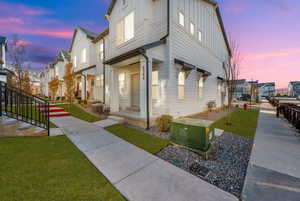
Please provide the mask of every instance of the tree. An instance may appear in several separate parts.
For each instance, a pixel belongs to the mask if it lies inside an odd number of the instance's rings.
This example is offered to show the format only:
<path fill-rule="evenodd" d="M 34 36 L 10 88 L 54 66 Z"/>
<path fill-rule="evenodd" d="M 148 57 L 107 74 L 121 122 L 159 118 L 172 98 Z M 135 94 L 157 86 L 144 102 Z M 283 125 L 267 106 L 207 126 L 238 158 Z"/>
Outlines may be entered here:
<path fill-rule="evenodd" d="M 233 99 L 235 92 L 237 84 L 237 80 L 239 75 L 240 65 L 241 67 L 241 61 L 242 61 L 239 47 L 238 43 L 234 40 L 230 40 L 231 53 L 231 57 L 229 59 L 227 64 L 225 63 L 224 62 L 223 67 L 225 74 L 225 81 L 227 85 L 228 103 L 228 107 L 230 108 L 232 104 Z"/>
<path fill-rule="evenodd" d="M 223 67 L 225 76 L 225 81 L 227 86 L 228 102 L 228 111 L 229 111 L 232 105 L 233 99 L 236 89 L 238 76 L 239 76 L 239 70 L 241 66 L 241 61 L 242 61 L 241 57 L 240 50 L 238 43 L 235 40 L 231 39 L 230 42 L 231 53 L 231 57 L 228 59 L 228 63 L 223 63 Z M 232 124 L 231 121 L 230 115 L 229 114 L 226 120 L 226 125 L 230 125 Z"/>
<path fill-rule="evenodd" d="M 29 73 L 25 71 L 22 73 L 22 83 L 23 81 L 21 88 L 22 90 L 30 94 L 32 94 L 31 79 L 30 81 Z"/>
<path fill-rule="evenodd" d="M 64 81 L 66 88 L 65 96 L 67 101 L 71 104 L 70 105 L 73 103 L 74 99 L 75 81 L 75 73 L 73 71 L 73 63 L 71 62 L 67 64 L 66 63 L 64 77 Z"/>
<path fill-rule="evenodd" d="M 56 77 L 48 83 L 50 91 L 51 91 L 52 98 L 55 99 L 57 92 L 59 88 L 60 82 L 58 78 L 59 77 Z"/>
<path fill-rule="evenodd" d="M 14 35 L 12 40 L 9 43 L 9 48 L 8 55 L 13 66 L 14 65 L 16 69 L 16 88 L 22 89 L 22 77 L 24 64 L 26 61 L 26 47 L 23 41 L 19 39 L 18 35 Z"/>

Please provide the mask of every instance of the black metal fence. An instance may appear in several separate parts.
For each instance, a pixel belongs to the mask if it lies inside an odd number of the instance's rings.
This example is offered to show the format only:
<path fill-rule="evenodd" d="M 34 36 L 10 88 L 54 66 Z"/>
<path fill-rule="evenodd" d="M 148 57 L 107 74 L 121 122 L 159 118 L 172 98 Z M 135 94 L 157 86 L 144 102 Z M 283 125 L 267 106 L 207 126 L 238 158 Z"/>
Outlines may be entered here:
<path fill-rule="evenodd" d="M 0 81 L 0 116 L 4 115 L 8 117 L 16 119 L 47 130 L 49 135 L 50 128 L 49 109 L 49 102 L 41 98 L 27 93 L 16 88 L 8 87 L 6 83 Z"/>
<path fill-rule="evenodd" d="M 289 103 L 280 103 L 280 101 L 274 98 L 267 98 L 270 104 L 277 108 L 277 117 L 279 117 L 279 115 L 283 115 L 284 119 L 285 118 L 294 126 L 300 131 L 300 108 L 298 105 Z"/>

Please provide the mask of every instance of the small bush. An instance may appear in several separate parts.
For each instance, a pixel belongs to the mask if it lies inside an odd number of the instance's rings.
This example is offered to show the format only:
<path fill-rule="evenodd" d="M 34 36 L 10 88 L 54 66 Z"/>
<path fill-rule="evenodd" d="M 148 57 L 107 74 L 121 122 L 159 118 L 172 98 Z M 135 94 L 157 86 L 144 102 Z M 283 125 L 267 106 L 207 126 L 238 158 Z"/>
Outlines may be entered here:
<path fill-rule="evenodd" d="M 156 124 L 157 122 L 160 131 L 162 132 L 166 132 L 170 131 L 171 124 L 173 117 L 169 115 L 163 115 L 161 116 L 156 119 Z"/>

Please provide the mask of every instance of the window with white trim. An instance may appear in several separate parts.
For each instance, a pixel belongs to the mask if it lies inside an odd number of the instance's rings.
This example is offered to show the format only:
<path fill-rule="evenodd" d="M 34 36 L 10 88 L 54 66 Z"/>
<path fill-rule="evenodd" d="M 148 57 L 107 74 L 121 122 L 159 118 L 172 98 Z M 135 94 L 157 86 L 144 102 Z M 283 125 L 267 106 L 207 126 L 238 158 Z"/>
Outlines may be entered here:
<path fill-rule="evenodd" d="M 204 86 L 204 81 L 203 77 L 200 77 L 198 85 L 198 95 L 199 99 L 202 99 L 203 98 Z"/>
<path fill-rule="evenodd" d="M 73 64 L 76 69 L 77 66 L 77 58 L 78 57 L 74 56 L 73 61 L 74 64 Z"/>
<path fill-rule="evenodd" d="M 198 39 L 201 43 L 202 41 L 202 32 L 200 31 L 198 31 Z"/>
<path fill-rule="evenodd" d="M 185 73 L 183 72 L 179 72 L 178 75 L 178 99 L 184 99 L 185 93 Z"/>
<path fill-rule="evenodd" d="M 57 65 L 55 68 L 55 76 L 59 76 L 59 69 Z"/>
<path fill-rule="evenodd" d="M 191 21 L 190 26 L 190 32 L 193 36 L 195 32 L 195 26 Z"/>
<path fill-rule="evenodd" d="M 125 73 L 119 73 L 118 79 L 119 83 L 119 92 L 121 96 L 124 96 L 125 94 Z"/>
<path fill-rule="evenodd" d="M 135 14 L 136 13 L 132 12 L 131 13 L 117 23 L 117 44 L 121 44 L 128 41 L 133 38 L 135 33 L 134 28 L 134 18 Z"/>
<path fill-rule="evenodd" d="M 86 63 L 87 57 L 86 59 L 87 54 L 86 49 L 85 47 L 83 50 L 82 48 L 81 57 L 81 63 Z"/>
<path fill-rule="evenodd" d="M 104 45 L 102 41 L 100 44 L 99 53 L 100 51 L 100 59 L 103 60 L 104 58 Z"/>
<path fill-rule="evenodd" d="M 179 14 L 179 23 L 181 26 L 185 26 L 185 17 L 183 13 L 179 11 L 178 16 Z"/>
<path fill-rule="evenodd" d="M 152 74 L 152 100 L 158 100 L 159 98 L 159 82 L 158 75 L 158 71 L 156 70 L 157 71 L 153 71 Z"/>

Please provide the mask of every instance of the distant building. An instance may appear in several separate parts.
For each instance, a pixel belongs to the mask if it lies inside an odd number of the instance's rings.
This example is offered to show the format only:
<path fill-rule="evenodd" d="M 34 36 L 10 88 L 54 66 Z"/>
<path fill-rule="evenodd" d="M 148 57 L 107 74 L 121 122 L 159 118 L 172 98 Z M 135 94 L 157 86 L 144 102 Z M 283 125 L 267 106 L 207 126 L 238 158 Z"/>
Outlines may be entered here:
<path fill-rule="evenodd" d="M 251 92 L 251 84 L 248 84 L 250 83 L 245 80 L 247 79 L 241 79 L 239 80 L 235 80 L 236 87 L 235 90 L 234 94 L 234 98 L 239 99 L 246 96 L 250 96 Z"/>
<path fill-rule="evenodd" d="M 288 96 L 289 92 L 288 88 L 279 88 L 281 89 L 276 89 L 276 91 L 275 95 L 278 96 Z"/>
<path fill-rule="evenodd" d="M 258 88 L 259 98 L 264 97 L 271 97 L 275 96 L 275 90 L 276 92 L 275 86 L 275 82 L 270 82 L 266 83 L 260 83 L 258 84 Z"/>
<path fill-rule="evenodd" d="M 300 95 L 300 81 L 293 81 L 289 83 L 288 90 L 288 95 L 294 97 L 296 97 Z"/>

